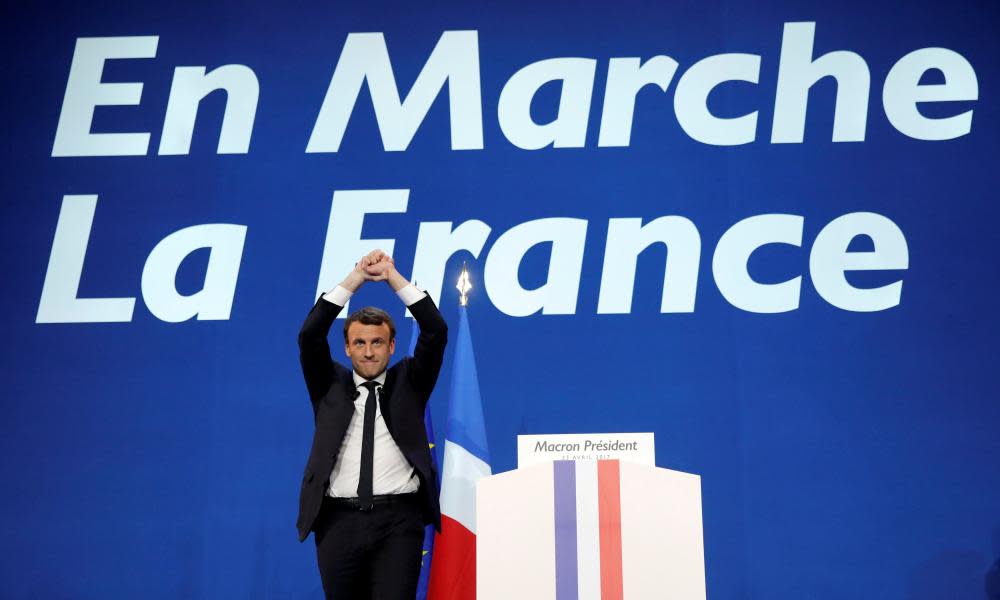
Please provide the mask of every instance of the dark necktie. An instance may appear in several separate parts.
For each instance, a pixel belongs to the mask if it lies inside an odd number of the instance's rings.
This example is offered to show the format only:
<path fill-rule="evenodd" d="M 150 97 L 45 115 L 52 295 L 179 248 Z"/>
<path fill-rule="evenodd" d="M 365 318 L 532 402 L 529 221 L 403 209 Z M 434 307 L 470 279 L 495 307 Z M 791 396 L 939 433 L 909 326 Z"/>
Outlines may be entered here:
<path fill-rule="evenodd" d="M 370 510 L 373 504 L 373 468 L 374 446 L 374 428 L 376 413 L 376 390 L 378 383 L 374 381 L 368 381 L 362 384 L 368 391 L 364 412 L 363 431 L 358 490 L 358 497 L 362 510 Z"/>

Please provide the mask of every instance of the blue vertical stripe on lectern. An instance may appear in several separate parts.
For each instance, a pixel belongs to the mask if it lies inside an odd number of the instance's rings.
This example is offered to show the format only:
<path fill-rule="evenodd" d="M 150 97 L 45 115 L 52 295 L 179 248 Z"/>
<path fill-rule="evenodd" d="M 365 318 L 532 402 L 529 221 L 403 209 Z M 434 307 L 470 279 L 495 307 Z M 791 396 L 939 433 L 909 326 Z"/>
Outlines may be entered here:
<path fill-rule="evenodd" d="M 575 463 L 571 461 L 555 461 L 553 465 L 554 487 L 556 594 L 557 600 L 578 600 L 578 594 L 576 489 Z"/>

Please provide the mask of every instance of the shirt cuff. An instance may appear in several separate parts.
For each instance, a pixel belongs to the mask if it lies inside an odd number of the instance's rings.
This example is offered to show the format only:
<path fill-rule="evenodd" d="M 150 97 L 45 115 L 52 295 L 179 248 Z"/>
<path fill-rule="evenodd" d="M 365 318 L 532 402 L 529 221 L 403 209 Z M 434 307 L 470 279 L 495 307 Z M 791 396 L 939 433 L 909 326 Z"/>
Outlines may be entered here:
<path fill-rule="evenodd" d="M 411 283 L 396 292 L 397 295 L 404 304 L 408 307 L 414 304 L 427 296 L 426 292 L 420 290 L 414 285 Z"/>
<path fill-rule="evenodd" d="M 354 293 L 339 285 L 330 291 L 323 294 L 322 298 L 327 301 L 342 307 L 346 305 L 353 294 Z"/>

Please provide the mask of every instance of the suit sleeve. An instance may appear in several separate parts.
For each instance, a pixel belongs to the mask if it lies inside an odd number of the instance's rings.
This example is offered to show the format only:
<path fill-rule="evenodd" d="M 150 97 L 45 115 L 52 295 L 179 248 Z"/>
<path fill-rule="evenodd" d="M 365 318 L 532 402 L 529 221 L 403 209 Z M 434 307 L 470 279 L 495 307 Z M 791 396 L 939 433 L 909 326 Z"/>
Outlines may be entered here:
<path fill-rule="evenodd" d="M 325 395 L 333 381 L 335 370 L 331 356 L 328 338 L 330 328 L 343 307 L 324 300 L 321 296 L 306 318 L 298 335 L 301 367 L 311 400 L 314 404 Z"/>
<path fill-rule="evenodd" d="M 448 327 L 438 309 L 429 296 L 425 297 L 408 307 L 420 327 L 420 331 L 408 371 L 409 376 L 414 388 L 421 392 L 426 401 L 434 387 L 443 361 L 444 351 L 447 344 Z"/>

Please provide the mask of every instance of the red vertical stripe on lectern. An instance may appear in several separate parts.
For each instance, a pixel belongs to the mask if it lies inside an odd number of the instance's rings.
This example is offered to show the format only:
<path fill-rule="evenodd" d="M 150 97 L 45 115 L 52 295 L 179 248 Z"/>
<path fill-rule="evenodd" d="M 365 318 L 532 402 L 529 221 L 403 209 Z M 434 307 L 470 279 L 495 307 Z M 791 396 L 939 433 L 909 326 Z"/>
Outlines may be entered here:
<path fill-rule="evenodd" d="M 600 548 L 601 600 L 623 600 L 622 548 L 621 531 L 620 474 L 619 460 L 599 460 L 598 465 L 598 501 Z"/>

